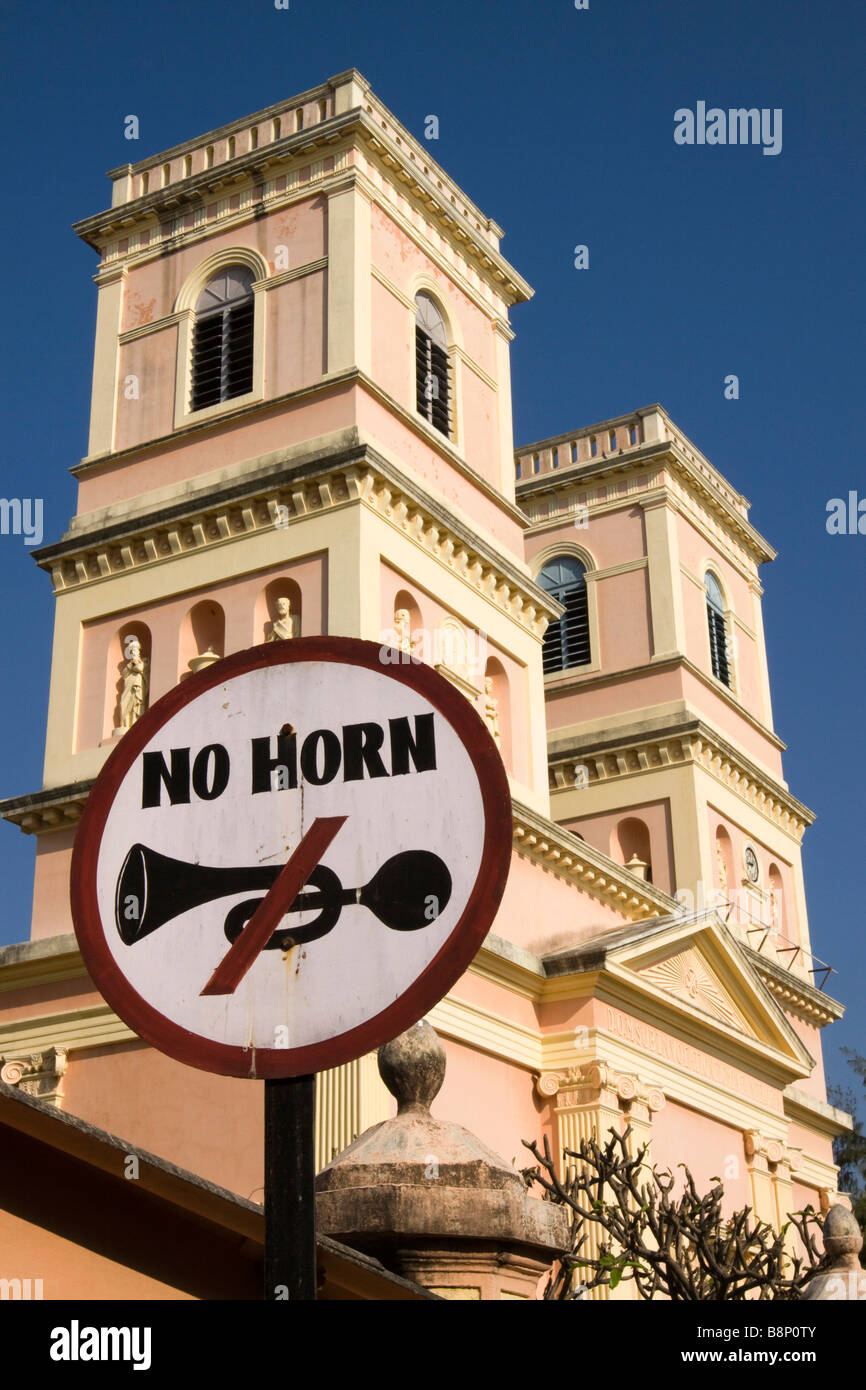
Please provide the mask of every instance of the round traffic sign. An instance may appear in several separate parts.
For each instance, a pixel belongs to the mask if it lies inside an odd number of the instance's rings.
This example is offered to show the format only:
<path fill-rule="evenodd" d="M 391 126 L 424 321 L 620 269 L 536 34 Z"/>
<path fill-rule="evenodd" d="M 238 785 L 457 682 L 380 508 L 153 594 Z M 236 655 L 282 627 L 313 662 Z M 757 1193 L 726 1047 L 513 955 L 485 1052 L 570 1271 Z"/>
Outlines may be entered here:
<path fill-rule="evenodd" d="M 299 1075 L 346 1063 L 397 1035 L 427 1012 L 466 969 L 489 929 L 504 891 L 511 851 L 511 809 L 507 778 L 496 746 L 474 706 L 435 670 L 391 649 L 355 639 L 316 637 L 276 642 L 229 656 L 170 690 L 131 728 L 111 755 L 92 789 L 76 839 L 71 876 L 72 914 L 85 965 L 107 1002 L 145 1041 L 186 1064 L 223 1074 L 259 1078 Z"/>

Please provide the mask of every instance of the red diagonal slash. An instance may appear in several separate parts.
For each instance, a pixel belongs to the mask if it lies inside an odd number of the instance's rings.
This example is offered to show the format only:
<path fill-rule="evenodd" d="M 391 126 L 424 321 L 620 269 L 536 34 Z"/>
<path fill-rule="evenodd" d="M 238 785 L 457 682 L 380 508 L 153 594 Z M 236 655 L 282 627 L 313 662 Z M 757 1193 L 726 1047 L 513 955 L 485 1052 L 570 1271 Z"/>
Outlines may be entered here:
<path fill-rule="evenodd" d="M 347 816 L 317 818 L 301 840 L 270 889 L 201 992 L 201 996 L 232 994 L 263 948 L 286 911 L 302 889 L 347 818 Z"/>

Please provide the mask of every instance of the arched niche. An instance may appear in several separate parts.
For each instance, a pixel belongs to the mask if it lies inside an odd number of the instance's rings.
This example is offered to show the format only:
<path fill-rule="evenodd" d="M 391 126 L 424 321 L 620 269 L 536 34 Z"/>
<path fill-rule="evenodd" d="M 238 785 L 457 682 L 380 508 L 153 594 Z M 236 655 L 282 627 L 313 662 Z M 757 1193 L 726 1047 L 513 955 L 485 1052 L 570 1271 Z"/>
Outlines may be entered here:
<path fill-rule="evenodd" d="M 441 664 L 462 680 L 479 688 L 482 684 L 481 677 L 483 673 L 477 669 L 477 652 L 473 650 L 466 628 L 455 618 L 448 616 L 440 624 L 437 635 L 435 664 Z"/>
<path fill-rule="evenodd" d="M 481 700 L 481 712 L 490 731 L 497 741 L 503 761 L 508 770 L 512 771 L 512 734 L 511 699 L 509 679 L 502 663 L 496 657 L 490 657 L 485 664 L 483 690 Z"/>
<path fill-rule="evenodd" d="M 775 863 L 771 863 L 768 873 L 768 887 L 770 896 L 769 909 L 770 922 L 775 929 L 784 934 L 786 930 L 784 893 L 781 871 Z"/>
<path fill-rule="evenodd" d="M 130 620 L 122 625 L 116 632 L 110 642 L 107 657 L 106 696 L 103 724 L 103 738 L 124 732 L 122 706 L 125 684 L 125 672 L 136 641 L 144 666 L 142 681 L 143 693 L 143 710 L 150 704 L 149 678 L 152 652 L 152 638 L 150 628 L 141 620 Z"/>
<path fill-rule="evenodd" d="M 716 828 L 715 841 L 715 865 L 714 869 L 716 884 L 725 899 L 731 901 L 737 887 L 735 874 L 733 848 L 730 836 L 725 828 L 720 825 Z"/>
<path fill-rule="evenodd" d="M 274 623 L 279 620 L 278 604 L 280 599 L 288 599 L 290 606 L 292 637 L 302 636 L 303 604 L 302 591 L 297 582 L 287 577 L 281 577 L 271 581 L 259 595 L 256 601 L 254 630 L 256 643 L 263 643 L 272 639 Z"/>
<path fill-rule="evenodd" d="M 651 839 L 648 826 L 641 818 L 632 816 L 624 818 L 616 824 L 612 833 L 611 853 L 613 858 L 625 866 L 630 866 L 632 861 L 639 861 L 639 865 L 646 865 L 646 869 L 639 868 L 636 862 L 633 867 L 635 871 L 640 872 L 648 882 L 652 882 L 652 868 Z"/>
<path fill-rule="evenodd" d="M 218 657 L 225 656 L 225 614 L 220 604 L 210 599 L 204 599 L 193 606 L 184 617 L 180 627 L 178 655 L 179 680 L 190 674 L 190 662 L 196 658 L 212 652 Z"/>

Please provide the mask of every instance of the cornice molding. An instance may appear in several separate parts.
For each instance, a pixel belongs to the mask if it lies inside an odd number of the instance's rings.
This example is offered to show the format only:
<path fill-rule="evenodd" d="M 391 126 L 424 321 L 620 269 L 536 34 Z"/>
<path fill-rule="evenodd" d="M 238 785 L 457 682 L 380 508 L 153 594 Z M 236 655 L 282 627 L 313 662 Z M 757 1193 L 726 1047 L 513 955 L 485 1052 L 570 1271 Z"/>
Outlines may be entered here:
<path fill-rule="evenodd" d="M 548 751 L 551 791 L 568 791 L 577 784 L 576 763 L 586 768 L 590 785 L 651 773 L 672 765 L 696 764 L 771 822 L 800 842 L 807 827 L 815 821 L 814 813 L 701 719 L 695 717 L 681 721 L 673 721 L 657 729 L 628 732 L 605 739 L 590 735 L 578 735 L 557 741 L 551 736 Z"/>
<path fill-rule="evenodd" d="M 355 367 L 324 377 L 316 382 L 276 397 L 259 399 L 234 409 L 221 410 L 219 416 L 179 425 L 170 433 L 125 449 L 87 457 L 69 468 L 69 472 L 76 478 L 87 477 L 107 467 L 115 467 L 118 463 L 135 462 L 176 445 L 178 440 L 223 430 L 249 417 L 299 405 L 310 400 L 359 385 L 391 411 L 411 432 L 431 446 L 505 515 L 523 530 L 527 527 L 524 513 L 472 466 L 452 444 L 420 415 L 405 408 L 363 371 Z M 232 465 L 238 470 L 255 466 L 255 459 Z M 286 457 L 298 458 L 298 449 L 286 450 Z M 321 449 L 305 457 L 321 459 Z M 275 452 L 267 456 L 274 459 L 279 454 Z"/>
<path fill-rule="evenodd" d="M 752 563 L 759 564 L 776 559 L 777 552 L 745 517 L 739 506 L 747 505 L 712 465 L 694 450 L 686 451 L 682 444 L 673 438 L 633 446 L 595 460 L 563 464 L 560 468 L 516 481 L 516 495 L 534 526 L 549 526 L 556 518 L 538 516 L 538 498 L 545 493 L 588 490 L 600 480 L 610 476 L 637 473 L 648 468 L 663 469 L 674 475 L 682 491 L 653 475 L 642 488 L 632 485 L 623 495 L 600 500 L 587 497 L 590 515 L 634 503 L 635 494 L 646 494 L 645 506 L 655 506 L 666 500 L 673 506 L 698 505 L 730 536 L 734 536 Z M 527 453 L 549 447 L 544 443 L 515 451 L 515 460 L 525 458 Z"/>
<path fill-rule="evenodd" d="M 309 178 L 290 192 L 308 189 L 311 183 L 346 171 L 348 149 L 362 149 L 374 156 L 404 197 L 411 195 L 439 231 L 444 233 L 496 294 L 511 304 L 531 298 L 532 289 L 494 246 L 491 236 L 500 232 L 367 87 L 365 107 L 357 107 L 225 161 L 129 201 L 123 202 L 74 224 L 75 233 L 102 254 L 115 245 L 112 238 L 125 238 L 145 225 L 150 235 L 146 252 L 152 253 L 155 241 L 163 251 L 180 247 L 202 230 L 205 202 L 220 191 L 245 197 L 244 219 L 257 216 L 264 207 L 276 206 L 289 190 L 275 190 L 275 167 L 286 166 L 286 181 L 305 166 Z M 172 158 L 298 105 L 294 99 L 166 152 Z M 154 156 L 126 168 L 134 174 L 159 167 L 160 156 Z M 334 154 L 335 170 L 323 170 L 324 158 Z M 191 228 L 180 225 L 191 213 L 196 220 Z M 213 219 L 205 227 L 224 226 L 222 219 Z M 238 217 L 240 210 L 226 210 L 227 219 Z"/>
<path fill-rule="evenodd" d="M 240 482 L 227 483 L 207 494 L 69 538 L 35 552 L 36 563 L 51 573 L 56 595 L 129 572 L 158 565 L 190 553 L 233 542 L 274 527 L 286 515 L 290 525 L 306 516 L 353 504 L 364 504 L 398 529 L 540 641 L 550 619 L 559 616 L 560 606 L 519 567 L 447 510 L 444 505 L 368 445 L 359 444 L 323 461 L 320 457 L 305 463 L 277 464 Z"/>
<path fill-rule="evenodd" d="M 634 921 L 665 916 L 677 910 L 677 903 L 666 894 L 636 876 L 567 830 L 515 801 L 514 807 L 513 842 L 517 853 L 622 914 L 623 918 Z"/>
<path fill-rule="evenodd" d="M 846 1007 L 816 986 L 807 982 L 787 969 L 768 959 L 752 947 L 745 947 L 752 963 L 768 989 L 777 999 L 786 1011 L 796 1013 L 804 1021 L 814 1026 L 823 1027 L 842 1018 Z"/>

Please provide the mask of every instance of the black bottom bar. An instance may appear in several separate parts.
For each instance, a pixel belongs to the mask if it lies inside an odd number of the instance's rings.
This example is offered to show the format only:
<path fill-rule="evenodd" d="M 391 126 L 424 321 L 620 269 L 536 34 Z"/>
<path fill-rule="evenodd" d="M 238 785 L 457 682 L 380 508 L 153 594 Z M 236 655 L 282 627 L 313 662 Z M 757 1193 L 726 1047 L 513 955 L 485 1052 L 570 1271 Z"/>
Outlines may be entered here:
<path fill-rule="evenodd" d="M 315 1114 L 315 1075 L 306 1075 L 294 1078 L 265 1080 L 265 1226 L 264 1299 L 270 1301 L 282 1299 L 316 1301 L 315 1166 L 314 1134 Z"/>

